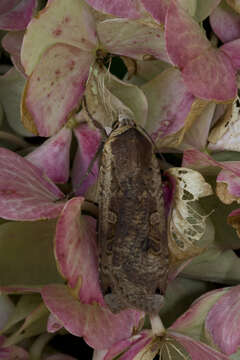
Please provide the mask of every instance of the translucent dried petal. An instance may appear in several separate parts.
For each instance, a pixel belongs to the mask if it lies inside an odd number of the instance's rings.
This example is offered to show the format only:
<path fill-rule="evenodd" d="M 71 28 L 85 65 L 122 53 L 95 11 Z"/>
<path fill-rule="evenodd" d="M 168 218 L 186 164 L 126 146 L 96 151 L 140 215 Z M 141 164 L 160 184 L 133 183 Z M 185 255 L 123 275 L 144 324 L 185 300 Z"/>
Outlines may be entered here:
<path fill-rule="evenodd" d="M 1 147 L 0 152 L 0 165 L 1 169 L 0 186 L 0 216 L 7 219 L 16 220 L 37 220 L 57 217 L 64 205 L 64 201 L 58 201 L 64 199 L 64 194 L 37 168 L 25 159 L 15 153 Z"/>
<path fill-rule="evenodd" d="M 211 131 L 209 135 L 208 139 L 210 143 L 208 146 L 209 149 L 217 151 L 229 150 L 232 151 L 240 151 L 239 138 L 240 132 L 239 100 L 237 97 L 234 102 L 228 105 L 223 115 Z"/>
<path fill-rule="evenodd" d="M 207 229 L 207 225 L 206 220 L 209 215 L 203 215 L 199 206 L 196 202 L 199 198 L 207 196 L 212 194 L 211 186 L 206 182 L 200 173 L 186 168 L 171 168 L 165 172 L 169 177 L 174 187 L 173 191 L 174 195 L 171 213 L 169 220 L 169 237 L 168 241 L 170 252 L 172 257 L 172 261 L 182 261 L 197 255 L 201 253 L 209 244 L 209 239 L 206 240 L 203 236 Z M 211 240 L 214 241 L 214 235 Z"/>

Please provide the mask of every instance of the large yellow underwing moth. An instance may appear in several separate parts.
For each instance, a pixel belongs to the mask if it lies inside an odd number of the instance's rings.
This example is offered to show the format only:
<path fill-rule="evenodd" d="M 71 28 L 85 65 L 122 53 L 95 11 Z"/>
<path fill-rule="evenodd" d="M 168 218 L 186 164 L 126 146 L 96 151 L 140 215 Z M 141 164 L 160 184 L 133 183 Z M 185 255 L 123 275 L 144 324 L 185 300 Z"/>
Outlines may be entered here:
<path fill-rule="evenodd" d="M 99 217 L 98 236 L 100 258 L 99 262 L 100 282 L 105 301 L 112 311 L 116 313 L 124 309 L 131 308 L 142 310 L 150 314 L 157 314 L 162 305 L 166 288 L 169 261 L 166 224 L 160 167 L 155 152 L 155 146 L 143 130 L 132 121 L 125 119 L 117 123 L 104 145 L 101 157 L 98 184 Z"/>

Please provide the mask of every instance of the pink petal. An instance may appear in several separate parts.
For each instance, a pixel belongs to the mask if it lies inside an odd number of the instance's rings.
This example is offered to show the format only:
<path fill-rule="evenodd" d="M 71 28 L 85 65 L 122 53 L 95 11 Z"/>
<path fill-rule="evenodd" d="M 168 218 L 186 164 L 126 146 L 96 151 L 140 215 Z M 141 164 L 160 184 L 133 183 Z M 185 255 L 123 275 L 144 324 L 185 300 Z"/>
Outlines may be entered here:
<path fill-rule="evenodd" d="M 160 23 L 164 24 L 166 15 L 168 8 L 169 4 L 169 0 L 141 0 L 145 8 L 153 17 L 156 20 Z"/>
<path fill-rule="evenodd" d="M 193 329 L 199 328 L 200 332 L 202 332 L 202 328 L 208 313 L 211 308 L 226 291 L 226 289 L 218 289 L 206 293 L 193 302 L 193 303 L 186 312 L 181 315 L 171 326 L 170 329 L 172 330 L 190 334 Z M 195 333 L 196 336 L 196 330 Z"/>
<path fill-rule="evenodd" d="M 15 67 L 24 75 L 25 73 L 23 66 L 21 65 L 20 54 L 23 39 L 24 33 L 24 31 L 15 31 L 13 32 L 9 32 L 3 37 L 2 41 L 2 45 L 7 52 L 11 55 L 11 59 Z"/>
<path fill-rule="evenodd" d="M 240 14 L 236 13 L 233 9 L 223 2 L 222 4 L 215 9 L 210 16 L 210 23 L 213 30 L 218 37 L 223 43 L 231 41 L 240 38 Z"/>
<path fill-rule="evenodd" d="M 47 49 L 57 44 L 65 44 L 82 50 L 88 52 L 94 52 L 97 44 L 96 27 L 94 18 L 89 8 L 84 1 L 68 0 L 68 7 L 65 0 L 53 0 L 48 2 L 47 6 L 43 10 L 39 12 L 37 17 L 32 20 L 29 25 L 25 34 L 22 48 L 21 59 L 27 75 L 31 75 L 39 60 L 46 50 Z"/>
<path fill-rule="evenodd" d="M 108 309 L 102 307 L 97 304 L 90 305 L 81 303 L 74 297 L 66 286 L 62 285 L 50 285 L 43 288 L 42 293 L 43 298 L 46 305 L 49 309 L 61 322 L 68 331 L 74 335 L 79 336 L 83 336 L 86 342 L 92 347 L 96 349 L 104 349 L 109 348 L 114 344 L 120 341 L 128 338 L 132 335 L 133 329 L 137 327 L 140 319 L 139 312 L 132 310 L 123 311 L 117 315 L 112 314 Z"/>
<path fill-rule="evenodd" d="M 231 289 L 219 299 L 211 309 L 208 314 L 206 320 L 205 327 L 211 338 L 211 341 L 224 353 L 228 355 L 235 353 L 238 349 L 240 345 L 240 286 L 236 286 Z"/>
<path fill-rule="evenodd" d="M 192 360 L 229 360 L 229 358 L 223 354 L 218 352 L 205 344 L 192 339 L 192 338 L 186 336 L 179 333 L 174 332 L 171 332 L 171 336 L 175 339 L 186 349 L 190 356 Z"/>
<path fill-rule="evenodd" d="M 12 1 L 8 1 L 7 7 L 6 5 L 6 1 L 4 1 L 0 8 L 0 28 L 6 30 L 24 30 L 31 19 L 33 15 L 33 13 L 36 7 L 37 1 L 35 0 L 21 0 L 16 2 L 11 0 Z"/>
<path fill-rule="evenodd" d="M 87 3 L 97 10 L 102 12 L 107 13 L 120 17 L 132 19 L 135 19 L 140 17 L 140 13 L 138 9 L 138 0 L 110 0 L 112 1 L 106 0 L 87 0 Z"/>
<path fill-rule="evenodd" d="M 182 69 L 183 78 L 190 92 L 197 97 L 208 100 L 223 101 L 233 99 L 237 94 L 236 74 L 232 64 L 230 58 L 223 53 L 223 49 L 221 50 L 213 48 L 205 36 L 197 23 L 181 7 L 176 0 L 172 0 L 166 20 L 166 44 L 168 53 L 173 62 Z"/>
<path fill-rule="evenodd" d="M 62 274 L 68 281 L 69 286 L 74 290 L 76 296 L 84 303 L 90 304 L 94 302 L 104 305 L 103 297 L 99 286 L 98 269 L 98 256 L 96 238 L 96 222 L 93 218 L 86 216 L 81 216 L 81 206 L 84 198 L 72 198 L 65 206 L 61 213 L 57 223 L 55 241 L 55 252 L 59 268 Z"/>
<path fill-rule="evenodd" d="M 48 332 L 53 333 L 60 330 L 62 327 L 62 325 L 56 318 L 53 314 L 50 314 L 48 320 L 47 326 Z"/>
<path fill-rule="evenodd" d="M 176 64 L 181 68 L 185 66 L 187 62 L 197 57 L 210 48 L 210 44 L 203 32 L 196 21 L 194 21 L 192 17 L 185 12 L 185 11 L 177 1 L 178 0 L 172 0 L 168 10 L 165 27 L 166 29 L 166 44 L 168 53 L 172 61 Z"/>
<path fill-rule="evenodd" d="M 239 39 L 232 41 L 225 44 L 220 48 L 222 52 L 226 54 L 231 60 L 233 67 L 238 70 L 239 68 L 240 70 L 240 39 Z"/>
<path fill-rule="evenodd" d="M 69 153 L 72 135 L 71 129 L 63 128 L 60 132 L 46 141 L 40 146 L 35 150 L 26 156 L 26 159 L 32 163 L 44 172 L 53 182 L 58 183 L 66 183 L 69 177 L 70 155 Z"/>
<path fill-rule="evenodd" d="M 4 336 L 0 336 L 0 359 L 3 360 L 15 360 L 13 359 L 20 360 L 29 360 L 29 354 L 22 348 L 18 346 L 13 345 L 5 347 L 6 346 L 1 346 L 3 345 L 6 338 Z"/>
<path fill-rule="evenodd" d="M 94 59 L 94 52 L 87 52 L 75 47 L 64 44 L 56 44 L 45 52 L 28 81 L 25 90 L 23 101 L 23 109 L 24 117 L 33 119 L 38 131 L 41 136 L 51 136 L 64 125 L 70 116 L 72 111 L 79 105 L 79 101 L 85 89 L 85 85 L 88 78 L 89 70 L 90 66 Z"/>
<path fill-rule="evenodd" d="M 167 62 L 170 62 L 168 55 L 166 51 L 164 35 L 164 31 L 160 26 L 155 28 L 140 22 L 121 19 L 111 19 L 100 22 L 97 27 L 99 39 L 103 46 L 110 52 L 115 54 L 128 56 L 141 61 L 150 55 Z"/>
<path fill-rule="evenodd" d="M 3 148 L 0 148 L 0 166 L 1 170 L 0 185 L 0 217 L 11 220 L 34 220 L 52 218 L 57 217 L 64 205 L 62 201 L 57 201 L 64 198 L 64 194 L 47 178 L 45 178 L 43 173 L 29 162 L 15 153 Z"/>
<path fill-rule="evenodd" d="M 153 139 L 160 138 L 173 134 L 180 130 L 183 126 L 192 104 L 194 100 L 194 96 L 187 89 L 183 81 L 179 70 L 172 68 L 165 71 L 161 74 L 141 87 L 148 99 L 149 108 L 148 121 L 146 125 L 146 129 L 152 135 Z"/>
<path fill-rule="evenodd" d="M 129 339 L 125 340 L 122 341 L 115 344 L 111 348 L 107 353 L 103 359 L 104 360 L 111 360 L 118 357 L 122 352 L 124 354 L 119 358 L 122 360 L 133 360 L 140 351 L 144 349 L 144 347 L 148 345 L 153 340 L 151 336 L 149 336 L 147 332 L 142 332 L 138 335 L 136 335 Z"/>
<path fill-rule="evenodd" d="M 217 182 L 223 182 L 227 184 L 228 186 L 228 192 L 235 197 L 239 198 L 240 196 L 240 161 L 235 161 L 237 162 L 227 162 L 227 169 L 228 170 L 224 169 L 218 174 L 217 178 Z"/>
<path fill-rule="evenodd" d="M 96 182 L 98 174 L 98 165 L 99 155 L 94 164 L 90 173 L 86 179 L 81 183 L 82 180 L 85 175 L 89 165 L 93 158 L 95 157 L 100 144 L 101 136 L 98 131 L 95 130 L 85 123 L 86 124 L 80 124 L 77 128 L 73 129 L 78 142 L 78 149 L 74 161 L 72 175 L 72 179 L 74 191 L 76 195 L 84 195 L 90 186 Z"/>
<path fill-rule="evenodd" d="M 223 101 L 233 99 L 237 95 L 236 73 L 230 60 L 223 52 L 223 46 L 220 51 L 216 49 L 210 49 L 187 63 L 183 70 L 182 74 L 189 91 L 193 93 L 197 97 L 204 99 L 209 99 L 217 101 Z"/>

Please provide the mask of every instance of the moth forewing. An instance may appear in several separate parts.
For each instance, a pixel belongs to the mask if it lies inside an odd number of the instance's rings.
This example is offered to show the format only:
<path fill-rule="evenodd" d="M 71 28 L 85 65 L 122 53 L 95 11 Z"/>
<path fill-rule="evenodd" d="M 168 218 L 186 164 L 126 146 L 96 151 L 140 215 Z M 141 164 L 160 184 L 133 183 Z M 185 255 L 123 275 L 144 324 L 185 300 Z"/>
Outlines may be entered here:
<path fill-rule="evenodd" d="M 157 313 L 162 305 L 166 286 L 168 270 L 168 249 L 166 229 L 166 221 L 163 198 L 160 166 L 155 154 L 155 149 L 154 145 L 144 132 L 132 122 L 119 122 L 108 138 L 103 148 L 100 165 L 98 188 L 99 214 L 99 227 L 98 231 L 100 259 L 100 281 L 105 300 L 113 312 L 118 312 L 127 308 L 134 308 L 150 313 Z"/>

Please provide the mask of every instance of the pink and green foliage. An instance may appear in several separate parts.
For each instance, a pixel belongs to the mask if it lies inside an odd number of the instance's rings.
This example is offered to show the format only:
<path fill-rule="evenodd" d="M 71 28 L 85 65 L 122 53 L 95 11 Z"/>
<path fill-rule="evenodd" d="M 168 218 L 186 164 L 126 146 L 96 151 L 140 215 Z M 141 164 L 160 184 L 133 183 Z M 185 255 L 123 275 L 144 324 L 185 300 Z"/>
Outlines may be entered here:
<path fill-rule="evenodd" d="M 83 338 L 87 344 L 95 350 L 93 360 L 121 360 L 160 359 L 225 360 L 239 358 L 240 337 L 239 304 L 240 259 L 234 251 L 240 249 L 240 160 L 240 121 L 238 96 L 240 60 L 240 0 L 67 0 L 1 0 L 0 7 L 1 50 L 0 67 L 0 239 L 0 359 L 70 360 L 75 358 L 51 348 L 51 338 L 67 333 Z M 137 309 L 126 309 L 114 315 L 105 303 L 99 281 L 99 252 L 97 234 L 98 173 L 101 162 L 101 145 L 104 140 L 102 135 L 108 136 L 117 120 L 132 119 L 153 144 L 153 148 L 164 153 L 159 159 L 163 177 L 163 194 L 168 226 L 168 243 L 170 258 L 168 282 L 164 303 L 158 315 L 145 314 Z"/>

